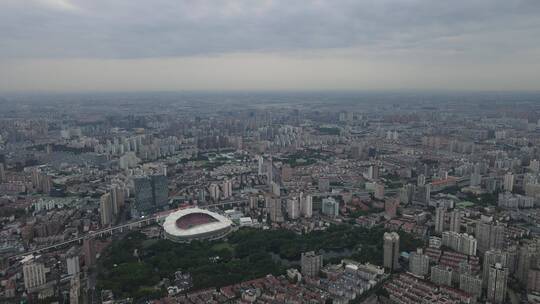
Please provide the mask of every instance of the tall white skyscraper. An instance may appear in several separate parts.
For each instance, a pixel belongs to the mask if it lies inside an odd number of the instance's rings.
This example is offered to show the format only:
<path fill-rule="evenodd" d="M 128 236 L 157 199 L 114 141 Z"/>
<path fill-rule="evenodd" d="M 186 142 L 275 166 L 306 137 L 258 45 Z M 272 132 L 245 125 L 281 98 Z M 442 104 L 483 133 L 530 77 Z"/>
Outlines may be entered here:
<path fill-rule="evenodd" d="M 458 232 L 459 234 L 461 227 L 461 213 L 459 210 L 455 210 L 455 208 L 450 214 L 450 231 Z"/>
<path fill-rule="evenodd" d="M 435 222 L 435 232 L 439 234 L 441 234 L 444 230 L 444 221 L 446 212 L 446 208 L 442 207 L 438 207 L 437 209 L 436 207 Z"/>
<path fill-rule="evenodd" d="M 302 199 L 301 204 L 301 212 L 303 217 L 307 218 L 311 218 L 313 213 L 313 206 L 312 197 L 311 195 L 307 195 Z"/>
<path fill-rule="evenodd" d="M 294 197 L 287 200 L 287 214 L 289 218 L 289 219 L 294 220 L 298 218 L 300 213 L 299 202 L 297 197 Z"/>
<path fill-rule="evenodd" d="M 504 175 L 504 180 L 503 187 L 505 191 L 511 192 L 513 191 L 514 181 L 514 175 L 510 172 L 509 172 Z"/>
<path fill-rule="evenodd" d="M 383 263 L 384 267 L 392 271 L 393 271 L 399 268 L 399 262 L 398 264 L 399 254 L 399 243 L 400 239 L 398 234 L 395 232 L 384 233 L 383 240 L 383 248 L 384 252 Z"/>

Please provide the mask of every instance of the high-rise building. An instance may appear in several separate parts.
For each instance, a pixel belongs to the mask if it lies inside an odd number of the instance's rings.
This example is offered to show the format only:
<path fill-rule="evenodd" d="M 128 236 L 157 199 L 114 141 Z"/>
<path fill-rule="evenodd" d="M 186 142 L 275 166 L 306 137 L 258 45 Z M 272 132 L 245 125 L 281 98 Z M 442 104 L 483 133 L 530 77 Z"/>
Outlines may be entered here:
<path fill-rule="evenodd" d="M 418 174 L 417 181 L 417 186 L 424 186 L 426 183 L 426 178 L 424 174 L 420 174 L 419 176 Z"/>
<path fill-rule="evenodd" d="M 444 207 L 438 207 L 436 208 L 435 217 L 435 232 L 439 234 L 441 234 L 444 230 L 445 216 L 446 212 L 446 208 Z"/>
<path fill-rule="evenodd" d="M 73 276 L 70 280 L 69 302 L 71 304 L 79 304 L 80 294 L 81 294 L 80 289 L 81 289 L 80 278 L 77 276 Z"/>
<path fill-rule="evenodd" d="M 135 208 L 138 212 L 147 213 L 160 209 L 168 203 L 168 186 L 167 177 L 163 175 L 154 175 L 150 176 L 138 177 L 134 179 L 135 197 Z"/>
<path fill-rule="evenodd" d="M 461 253 L 469 255 L 476 255 L 477 247 L 477 240 L 473 236 L 463 233 L 463 234 L 451 231 L 446 231 L 442 233 L 442 245 L 450 248 Z"/>
<path fill-rule="evenodd" d="M 43 263 L 39 261 L 35 260 L 35 258 L 31 258 L 31 259 L 23 263 L 23 276 L 25 289 L 28 291 L 32 291 L 35 288 L 44 285 L 46 282 L 46 276 L 45 267 Z"/>
<path fill-rule="evenodd" d="M 298 218 L 300 213 L 299 202 L 297 197 L 294 197 L 287 200 L 287 212 L 288 218 L 294 220 Z"/>
<path fill-rule="evenodd" d="M 151 180 L 153 192 L 153 196 L 154 204 L 157 208 L 161 208 L 168 204 L 168 178 L 164 175 L 152 175 Z"/>
<path fill-rule="evenodd" d="M 422 249 L 418 248 L 416 252 L 411 253 L 410 257 L 409 258 L 409 264 L 410 272 L 418 276 L 424 277 L 425 276 L 429 273 L 429 256 L 424 254 Z"/>
<path fill-rule="evenodd" d="M 492 249 L 502 249 L 504 244 L 505 232 L 505 227 L 501 225 L 497 224 L 487 223 L 479 221 L 476 226 L 476 238 L 478 241 L 478 249 L 482 252 Z"/>
<path fill-rule="evenodd" d="M 520 283 L 526 284 L 529 278 L 529 271 L 531 268 L 534 255 L 534 249 L 536 248 L 531 248 L 527 245 L 523 245 L 519 250 L 517 263 L 517 267 L 516 271 L 515 276 Z"/>
<path fill-rule="evenodd" d="M 509 274 L 510 275 L 515 275 L 517 270 L 518 265 L 519 251 L 519 247 L 516 245 L 511 245 L 507 247 L 506 247 L 504 251 L 506 252 L 507 258 L 507 263 L 506 267 L 508 268 Z"/>
<path fill-rule="evenodd" d="M 77 275 L 80 271 L 79 256 L 76 254 L 69 254 L 66 259 L 67 271 L 68 275 Z"/>
<path fill-rule="evenodd" d="M 339 215 L 339 203 L 334 199 L 330 197 L 331 198 L 326 198 L 322 200 L 322 214 L 329 216 L 336 217 Z"/>
<path fill-rule="evenodd" d="M 101 196 L 100 201 L 100 210 L 101 226 L 103 227 L 111 225 L 113 222 L 113 206 L 112 202 L 111 195 L 110 193 L 106 193 Z"/>
<path fill-rule="evenodd" d="M 532 172 L 538 173 L 540 170 L 540 161 L 539 161 L 535 159 L 530 161 L 529 168 Z"/>
<path fill-rule="evenodd" d="M 453 271 L 452 268 L 441 265 L 438 265 L 431 267 L 431 281 L 435 284 L 440 285 L 451 286 L 452 280 Z"/>
<path fill-rule="evenodd" d="M 307 218 L 311 218 L 313 213 L 313 204 L 312 197 L 311 195 L 307 195 L 301 199 L 301 212 L 303 217 Z"/>
<path fill-rule="evenodd" d="M 474 275 L 467 273 L 463 273 L 460 275 L 459 282 L 459 289 L 460 289 L 466 292 L 474 295 L 478 298 L 480 298 L 482 293 L 482 280 L 479 275 Z"/>
<path fill-rule="evenodd" d="M 0 183 L 6 182 L 6 180 L 5 167 L 3 163 L 0 163 Z"/>
<path fill-rule="evenodd" d="M 383 245 L 384 255 L 383 263 L 384 267 L 392 271 L 393 271 L 399 268 L 399 262 L 398 264 L 399 254 L 399 239 L 400 241 L 399 235 L 395 232 L 384 233 L 383 239 L 384 243 Z"/>
<path fill-rule="evenodd" d="M 284 221 L 282 210 L 282 203 L 280 198 L 278 197 L 272 197 L 268 196 L 266 199 L 267 208 L 270 220 L 275 223 L 280 223 Z"/>
<path fill-rule="evenodd" d="M 313 251 L 309 251 L 311 252 L 302 253 L 301 256 L 301 273 L 306 276 L 311 277 L 317 277 L 323 264 L 323 259 L 322 255 L 318 255 Z"/>
<path fill-rule="evenodd" d="M 477 241 L 472 235 L 464 234 L 460 234 L 461 238 L 460 244 L 457 251 L 468 255 L 475 256 L 477 251 Z"/>
<path fill-rule="evenodd" d="M 213 183 L 209 185 L 209 191 L 210 197 L 211 197 L 213 201 L 218 201 L 220 197 L 220 192 L 219 187 L 217 184 Z"/>
<path fill-rule="evenodd" d="M 82 248 L 83 250 L 85 266 L 88 268 L 90 268 L 94 266 L 96 261 L 96 254 L 95 243 L 94 239 L 90 238 L 84 238 Z"/>
<path fill-rule="evenodd" d="M 221 188 L 222 190 L 222 197 L 223 199 L 227 199 L 231 197 L 232 195 L 232 181 L 230 180 L 225 180 L 222 184 Z"/>
<path fill-rule="evenodd" d="M 111 196 L 113 213 L 114 215 L 118 215 L 120 213 L 120 209 L 124 206 L 125 202 L 125 192 L 124 188 L 118 185 L 113 185 L 110 192 Z"/>
<path fill-rule="evenodd" d="M 427 184 L 419 186 L 416 187 L 413 200 L 416 203 L 423 205 L 429 205 L 430 201 L 431 191 L 431 183 L 427 183 Z"/>
<path fill-rule="evenodd" d="M 528 273 L 527 288 L 527 290 L 534 292 L 540 292 L 540 270 L 538 269 L 530 269 Z"/>
<path fill-rule="evenodd" d="M 442 239 L 440 237 L 432 236 L 429 239 L 428 247 L 433 248 L 440 249 L 440 248 L 442 244 Z"/>
<path fill-rule="evenodd" d="M 264 166 L 264 157 L 261 155 L 257 155 L 256 157 L 258 165 L 258 175 L 265 175 L 266 173 L 266 166 Z"/>
<path fill-rule="evenodd" d="M 489 271 L 490 267 L 496 264 L 500 264 L 503 267 L 507 267 L 508 263 L 508 257 L 507 252 L 499 250 L 489 250 L 484 253 L 483 267 L 482 268 L 483 273 L 482 275 L 484 287 L 486 286 L 489 278 Z"/>
<path fill-rule="evenodd" d="M 510 172 L 509 172 L 504 175 L 503 189 L 506 191 L 511 192 L 513 191 L 514 183 L 514 175 Z"/>
<path fill-rule="evenodd" d="M 450 231 L 458 232 L 459 234 L 461 227 L 461 212 L 458 210 L 454 209 L 451 213 L 450 211 Z"/>
<path fill-rule="evenodd" d="M 470 186 L 473 187 L 477 187 L 481 185 L 482 179 L 482 175 L 478 173 L 472 173 L 470 179 Z"/>
<path fill-rule="evenodd" d="M 399 200 L 402 204 L 406 205 L 412 202 L 414 197 L 415 191 L 415 186 L 412 184 L 406 184 L 408 185 L 404 185 L 399 191 Z"/>
<path fill-rule="evenodd" d="M 490 266 L 488 272 L 489 272 L 487 288 L 487 299 L 492 303 L 505 303 L 507 288 L 508 273 L 508 269 L 504 267 L 499 263 L 495 263 L 497 264 Z"/>
<path fill-rule="evenodd" d="M 385 195 L 385 188 L 383 183 L 376 182 L 374 188 L 374 198 L 378 199 L 379 200 L 383 200 Z"/>
<path fill-rule="evenodd" d="M 372 180 L 376 180 L 379 179 L 379 166 L 375 165 L 371 165 L 368 169 L 368 179 Z"/>
<path fill-rule="evenodd" d="M 146 212 L 152 210 L 154 206 L 153 197 L 153 191 L 151 182 L 149 177 L 138 177 L 133 180 L 134 184 L 134 192 L 136 209 L 141 212 Z"/>
<path fill-rule="evenodd" d="M 461 241 L 461 239 L 460 234 L 450 231 L 446 231 L 442 233 L 442 238 L 441 236 L 442 241 L 442 245 L 450 248 L 457 251 L 460 245 Z"/>
<path fill-rule="evenodd" d="M 399 199 L 395 198 L 391 198 L 393 199 L 386 199 L 385 202 L 385 216 L 390 219 L 395 218 L 397 215 L 397 211 L 399 204 Z"/>

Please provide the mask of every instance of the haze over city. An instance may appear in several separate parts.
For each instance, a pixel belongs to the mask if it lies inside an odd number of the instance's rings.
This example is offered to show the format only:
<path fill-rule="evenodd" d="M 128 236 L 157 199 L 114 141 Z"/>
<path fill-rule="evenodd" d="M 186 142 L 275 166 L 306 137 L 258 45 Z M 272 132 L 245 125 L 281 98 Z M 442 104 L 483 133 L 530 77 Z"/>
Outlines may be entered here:
<path fill-rule="evenodd" d="M 540 0 L 287 0 L 0 0 L 0 304 L 397 304 L 540 304 L 540 15 Z"/>

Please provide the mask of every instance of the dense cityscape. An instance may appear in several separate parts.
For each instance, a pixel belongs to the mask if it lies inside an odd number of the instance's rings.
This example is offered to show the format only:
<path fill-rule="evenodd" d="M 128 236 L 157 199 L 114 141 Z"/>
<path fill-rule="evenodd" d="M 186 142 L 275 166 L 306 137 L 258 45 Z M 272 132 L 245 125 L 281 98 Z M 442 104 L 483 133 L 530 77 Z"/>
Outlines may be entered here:
<path fill-rule="evenodd" d="M 245 93 L 185 93 L 4 95 L 0 101 L 0 302 L 5 303 L 483 303 L 540 303 L 540 95 L 533 93 Z"/>

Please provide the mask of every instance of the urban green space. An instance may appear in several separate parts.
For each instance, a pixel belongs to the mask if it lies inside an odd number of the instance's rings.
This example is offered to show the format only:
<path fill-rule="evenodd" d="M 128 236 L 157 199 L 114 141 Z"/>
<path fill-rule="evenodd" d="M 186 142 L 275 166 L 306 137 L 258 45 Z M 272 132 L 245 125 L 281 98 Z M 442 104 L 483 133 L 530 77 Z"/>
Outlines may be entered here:
<path fill-rule="evenodd" d="M 159 297 L 165 294 L 165 288 L 158 283 L 164 278 L 172 278 L 176 270 L 192 273 L 194 289 L 225 286 L 271 274 L 278 275 L 283 274 L 286 267 L 271 256 L 278 255 L 281 260 L 298 261 L 302 252 L 313 250 L 338 253 L 343 252 L 342 257 L 338 254 L 326 262 L 337 262 L 342 258 L 349 258 L 362 262 L 368 262 L 381 265 L 383 254 L 383 235 L 385 231 L 382 227 L 370 229 L 355 227 L 351 225 L 334 225 L 325 230 L 301 235 L 287 230 L 273 230 L 241 229 L 230 235 L 227 240 L 216 241 L 192 242 L 188 244 L 175 243 L 162 239 L 148 239 L 144 234 L 137 232 L 130 233 L 121 240 L 114 242 L 104 253 L 98 269 L 98 288 L 112 289 L 114 293 L 120 296 L 138 299 Z M 410 251 L 422 245 L 422 241 L 400 231 L 401 239 L 400 244 L 401 250 Z"/>

